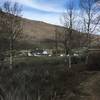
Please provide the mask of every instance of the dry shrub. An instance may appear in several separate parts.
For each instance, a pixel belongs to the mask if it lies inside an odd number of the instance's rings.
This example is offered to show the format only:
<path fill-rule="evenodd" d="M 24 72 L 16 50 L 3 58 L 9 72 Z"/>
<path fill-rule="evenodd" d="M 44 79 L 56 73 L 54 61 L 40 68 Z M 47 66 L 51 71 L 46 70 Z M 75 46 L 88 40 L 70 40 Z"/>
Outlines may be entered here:
<path fill-rule="evenodd" d="M 89 53 L 89 57 L 88 62 L 89 69 L 98 70 L 100 70 L 100 51 L 93 51 Z"/>

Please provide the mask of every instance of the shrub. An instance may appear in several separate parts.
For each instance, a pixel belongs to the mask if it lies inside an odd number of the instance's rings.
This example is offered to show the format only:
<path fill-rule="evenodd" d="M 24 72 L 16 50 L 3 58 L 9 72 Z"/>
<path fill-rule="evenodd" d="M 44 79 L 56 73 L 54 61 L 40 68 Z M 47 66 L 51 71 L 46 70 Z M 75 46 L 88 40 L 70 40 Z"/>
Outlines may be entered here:
<path fill-rule="evenodd" d="M 94 51 L 95 52 L 91 52 L 89 53 L 88 66 L 91 66 L 88 68 L 98 70 L 100 69 L 100 52 Z"/>
<path fill-rule="evenodd" d="M 85 56 L 79 56 L 77 57 L 73 56 L 72 59 L 72 64 L 78 64 L 86 62 L 85 61 Z"/>
<path fill-rule="evenodd" d="M 0 61 L 3 61 L 4 59 L 5 58 L 3 53 L 0 53 Z"/>

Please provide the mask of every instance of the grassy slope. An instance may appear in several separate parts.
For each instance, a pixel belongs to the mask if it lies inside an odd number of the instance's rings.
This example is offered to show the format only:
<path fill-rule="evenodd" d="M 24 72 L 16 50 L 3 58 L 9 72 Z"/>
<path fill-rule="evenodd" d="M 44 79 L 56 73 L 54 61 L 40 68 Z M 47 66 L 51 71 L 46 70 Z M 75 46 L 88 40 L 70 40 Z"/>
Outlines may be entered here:
<path fill-rule="evenodd" d="M 18 41 L 16 45 L 18 45 L 15 47 L 19 48 L 23 48 L 25 49 L 38 47 L 43 48 L 51 48 L 55 47 L 55 41 L 54 43 L 55 37 L 55 29 L 58 28 L 56 29 L 60 32 L 61 36 L 60 35 L 61 40 L 65 38 L 62 35 L 64 30 L 63 27 L 59 26 L 53 25 L 46 23 L 38 21 L 36 21 L 22 18 L 24 19 L 22 19 L 23 23 L 23 35 L 22 33 L 21 38 L 18 38 Z M 0 33 L 0 47 L 3 43 L 4 45 L 4 48 L 8 46 L 6 46 L 5 47 L 6 43 L 8 45 L 9 45 L 9 43 L 8 41 L 8 44 L 5 42 L 2 42 L 2 39 L 1 38 L 5 37 L 6 40 L 7 38 L 7 42 L 8 40 L 9 42 L 8 38 L 7 34 L 2 34 Z M 92 44 L 100 43 L 99 42 L 100 38 L 99 36 L 95 36 L 92 41 L 93 41 Z M 78 35 L 79 33 L 78 32 L 74 30 L 73 34 L 76 34 L 74 35 L 75 39 L 76 40 L 80 39 L 79 35 Z M 81 38 L 82 45 L 86 42 L 85 37 L 85 35 L 82 35 Z M 75 43 L 75 41 L 72 42 Z"/>
<path fill-rule="evenodd" d="M 23 36 L 24 38 L 23 39 L 29 42 L 36 41 L 42 41 L 46 39 L 54 39 L 55 31 L 56 28 L 58 28 L 58 30 L 62 30 L 62 27 L 54 25 L 53 25 L 39 21 L 30 20 L 26 19 L 22 19 L 23 21 Z"/>

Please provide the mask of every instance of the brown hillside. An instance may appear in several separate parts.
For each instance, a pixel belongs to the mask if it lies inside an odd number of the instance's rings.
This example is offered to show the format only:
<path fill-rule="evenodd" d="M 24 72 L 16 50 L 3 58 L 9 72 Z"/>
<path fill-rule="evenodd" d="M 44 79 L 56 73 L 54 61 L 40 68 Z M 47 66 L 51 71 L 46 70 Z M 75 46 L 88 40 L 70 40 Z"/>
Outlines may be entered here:
<path fill-rule="evenodd" d="M 64 41 L 64 29 L 63 27 L 50 24 L 39 21 L 29 20 L 30 19 L 21 18 L 23 23 L 23 32 L 22 37 L 23 38 L 17 39 L 23 41 L 23 43 L 30 43 L 32 44 L 36 42 L 37 43 L 46 42 L 44 43 L 50 42 L 54 43 L 53 42 L 49 40 L 53 40 L 54 42 L 55 36 L 55 31 L 57 28 L 58 32 L 59 34 L 60 32 L 59 40 L 61 40 L 61 43 L 63 39 Z M 82 47 L 83 45 L 86 41 L 86 35 L 84 34 L 81 35 L 80 33 L 74 30 L 73 29 L 73 33 L 74 37 L 72 39 L 75 44 L 74 46 L 77 45 L 82 44 Z M 92 38 L 92 45 L 98 44 L 97 45 L 100 43 L 100 36 L 98 35 L 93 35 Z M 0 12 L 1 15 L 2 13 L 5 14 L 4 12 Z M 77 41 L 81 43 L 77 44 Z"/>
<path fill-rule="evenodd" d="M 54 40 L 55 36 L 55 31 L 57 27 L 58 30 L 58 32 L 59 30 L 62 35 L 63 33 L 62 34 L 63 30 L 63 27 L 50 24 L 39 21 L 37 21 L 26 19 L 22 19 L 23 21 L 23 39 L 22 40 L 32 43 L 35 42 L 49 40 L 47 39 L 52 40 Z M 100 36 L 98 35 L 92 35 L 92 41 L 91 41 L 93 45 L 100 43 Z M 85 35 L 81 36 L 81 43 L 83 44 L 85 41 L 85 36 L 83 36 Z M 74 31 L 74 34 L 76 34 L 75 36 L 77 40 L 77 36 L 78 34 L 78 38 L 80 38 L 78 32 L 76 31 Z"/>
<path fill-rule="evenodd" d="M 60 31 L 62 28 L 62 27 L 49 24 L 39 21 L 35 21 L 31 20 L 23 19 L 23 39 L 26 40 L 30 41 L 28 40 L 33 41 L 42 41 L 46 39 L 54 39 L 55 32 L 56 26 Z"/>

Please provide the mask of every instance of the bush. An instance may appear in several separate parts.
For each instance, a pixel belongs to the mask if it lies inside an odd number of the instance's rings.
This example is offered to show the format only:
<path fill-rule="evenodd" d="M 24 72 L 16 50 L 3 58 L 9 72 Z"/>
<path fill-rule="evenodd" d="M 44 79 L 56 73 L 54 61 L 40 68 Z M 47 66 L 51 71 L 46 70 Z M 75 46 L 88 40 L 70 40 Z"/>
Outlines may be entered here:
<path fill-rule="evenodd" d="M 73 56 L 72 59 L 72 64 L 78 64 L 86 62 L 85 61 L 85 56 L 81 56 L 77 57 Z"/>
<path fill-rule="evenodd" d="M 90 69 L 100 70 L 100 52 L 90 52 L 89 55 L 88 64 L 90 67 Z"/>
<path fill-rule="evenodd" d="M 5 58 L 3 53 L 0 53 L 0 61 L 3 61 Z"/>

